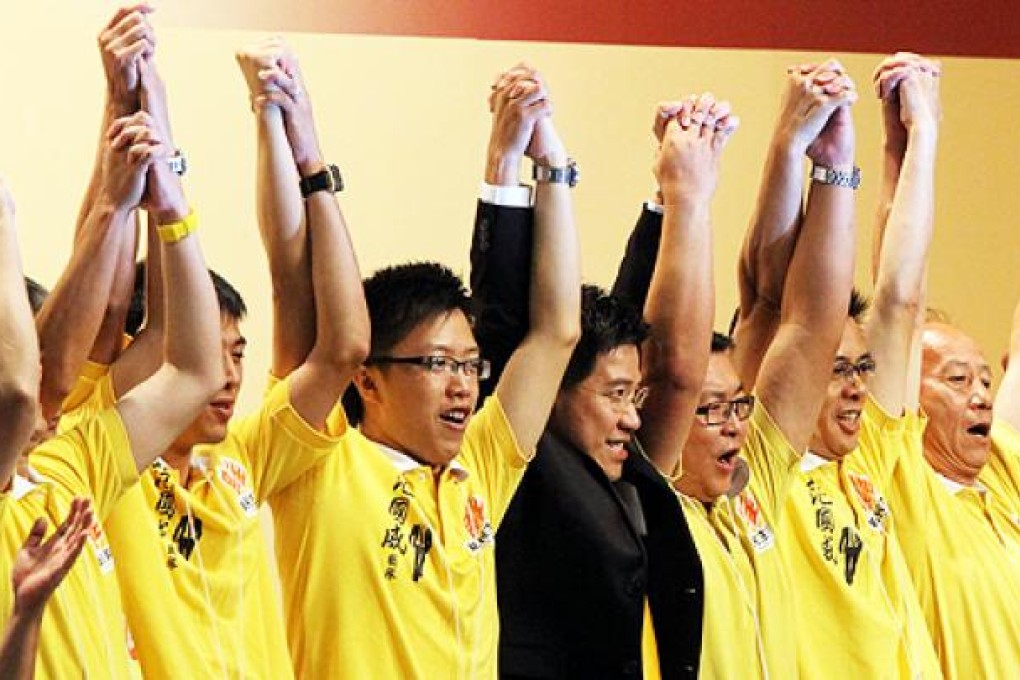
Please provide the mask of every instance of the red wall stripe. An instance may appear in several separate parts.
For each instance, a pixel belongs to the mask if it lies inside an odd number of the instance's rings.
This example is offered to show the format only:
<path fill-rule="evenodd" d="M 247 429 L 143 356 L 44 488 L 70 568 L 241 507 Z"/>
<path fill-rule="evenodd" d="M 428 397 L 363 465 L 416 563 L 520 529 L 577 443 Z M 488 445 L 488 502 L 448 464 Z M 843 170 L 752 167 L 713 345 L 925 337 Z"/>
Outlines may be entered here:
<path fill-rule="evenodd" d="M 640 0 L 291 0 L 175 0 L 160 4 L 160 18 L 176 25 L 210 28 L 464 38 L 664 46 L 804 50 L 885 53 L 905 49 L 936 55 L 1020 58 L 1020 2 L 1016 0 L 953 1 L 947 0 L 790 0 L 671 2 Z"/>

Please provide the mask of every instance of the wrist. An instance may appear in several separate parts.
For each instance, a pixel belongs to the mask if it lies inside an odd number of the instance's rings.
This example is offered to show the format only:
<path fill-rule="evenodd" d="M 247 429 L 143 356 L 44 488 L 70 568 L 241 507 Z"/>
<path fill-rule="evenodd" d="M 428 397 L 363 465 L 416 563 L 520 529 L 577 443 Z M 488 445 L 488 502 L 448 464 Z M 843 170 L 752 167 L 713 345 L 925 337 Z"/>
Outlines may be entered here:
<path fill-rule="evenodd" d="M 301 159 L 294 158 L 300 178 L 303 179 L 320 172 L 326 169 L 326 164 L 320 154 L 314 154 Z"/>
<path fill-rule="evenodd" d="M 157 225 L 161 226 L 183 221 L 191 213 L 190 209 L 182 194 L 179 198 L 157 205 L 150 206 L 149 210 L 155 220 Z"/>
<path fill-rule="evenodd" d="M 500 152 L 490 152 L 487 158 L 485 173 L 485 183 L 494 186 L 515 186 L 519 184 L 520 168 L 523 156 L 515 154 L 508 154 Z"/>

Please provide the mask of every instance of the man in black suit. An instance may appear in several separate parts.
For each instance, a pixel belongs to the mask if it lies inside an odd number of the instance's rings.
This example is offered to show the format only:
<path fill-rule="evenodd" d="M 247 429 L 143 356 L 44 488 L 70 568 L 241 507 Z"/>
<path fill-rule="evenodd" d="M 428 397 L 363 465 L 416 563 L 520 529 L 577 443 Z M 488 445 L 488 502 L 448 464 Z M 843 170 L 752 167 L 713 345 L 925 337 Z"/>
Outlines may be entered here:
<path fill-rule="evenodd" d="M 697 99 L 686 110 L 685 128 L 676 108 L 657 115 L 657 134 L 662 138 L 655 170 L 666 204 L 656 269 L 644 278 L 625 260 L 619 281 L 631 299 L 643 299 L 651 333 L 637 310 L 620 297 L 585 286 L 582 305 L 582 336 L 569 365 L 548 426 L 533 461 L 497 535 L 497 577 L 501 627 L 500 672 L 503 678 L 556 678 L 697 677 L 699 663 L 703 601 L 701 564 L 667 474 L 675 470 L 681 446 L 674 444 L 690 426 L 707 363 L 713 310 L 708 202 L 714 189 L 718 156 L 729 129 L 723 103 Z M 526 154 L 536 162 L 536 181 L 571 181 L 575 167 L 545 168 L 544 158 L 565 156 L 549 116 L 531 117 L 515 102 L 520 81 L 542 82 L 536 71 L 521 65 L 504 74 L 494 86 L 490 104 L 495 117 L 472 248 L 472 282 L 477 337 L 485 355 L 492 361 L 495 375 L 528 327 L 532 216 L 527 189 L 517 185 L 520 160 Z M 669 376 L 647 390 L 643 384 L 643 374 Z M 641 426 L 641 444 L 632 436 Z"/>

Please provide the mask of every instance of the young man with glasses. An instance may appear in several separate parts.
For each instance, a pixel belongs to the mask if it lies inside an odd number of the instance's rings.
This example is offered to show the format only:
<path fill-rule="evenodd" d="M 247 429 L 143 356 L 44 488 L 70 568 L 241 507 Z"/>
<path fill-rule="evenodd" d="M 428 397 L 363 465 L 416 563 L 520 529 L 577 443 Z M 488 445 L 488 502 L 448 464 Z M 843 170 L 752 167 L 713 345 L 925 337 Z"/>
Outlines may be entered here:
<path fill-rule="evenodd" d="M 655 172 L 668 198 L 663 253 L 645 313 L 652 326 L 647 328 L 634 304 L 586 285 L 582 295 L 582 337 L 572 356 L 538 452 L 498 534 L 497 555 L 501 629 L 500 668 L 501 677 L 697 678 L 701 645 L 702 572 L 691 536 L 669 482 L 648 458 L 674 455 L 661 450 L 664 440 L 634 438 L 643 421 L 673 419 L 690 424 L 705 367 L 714 304 L 711 285 L 711 229 L 708 206 L 716 181 L 722 148 L 736 124 L 724 103 L 704 98 L 695 123 L 656 117 L 664 136 L 658 150 Z M 531 209 L 506 204 L 515 188 L 521 155 L 543 148 L 552 129 L 541 122 L 517 156 L 505 151 L 504 135 L 512 136 L 518 128 L 496 113 L 490 147 L 490 171 L 487 175 L 477 215 L 472 261 L 479 339 L 497 369 L 529 324 L 523 293 L 528 290 Z M 523 65 L 503 75 L 496 84 L 496 97 L 519 81 L 542 81 L 537 73 Z M 643 366 L 669 365 L 669 377 L 647 386 Z"/>
<path fill-rule="evenodd" d="M 363 282 L 371 324 L 371 350 L 339 408 L 330 415 L 328 430 L 344 437 L 330 458 L 271 499 L 289 642 L 296 675 L 303 678 L 496 678 L 498 626 L 494 535 L 530 461 L 578 335 L 579 261 L 569 188 L 563 183 L 543 182 L 536 189 L 536 222 L 529 313 L 533 324 L 510 359 L 491 396 L 479 407 L 479 383 L 490 369 L 472 331 L 470 300 L 459 277 L 437 263 L 413 263 L 381 269 Z M 524 85 L 500 98 L 499 107 L 529 126 L 551 113 L 544 87 Z M 568 161 L 560 145 L 541 154 L 550 174 L 565 172 Z"/>

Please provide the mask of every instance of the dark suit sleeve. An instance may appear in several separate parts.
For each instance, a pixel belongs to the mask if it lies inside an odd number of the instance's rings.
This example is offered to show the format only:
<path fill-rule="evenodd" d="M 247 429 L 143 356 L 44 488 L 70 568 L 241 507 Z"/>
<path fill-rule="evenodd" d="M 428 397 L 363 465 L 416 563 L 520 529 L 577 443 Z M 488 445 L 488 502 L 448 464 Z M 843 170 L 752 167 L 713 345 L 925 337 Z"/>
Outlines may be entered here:
<path fill-rule="evenodd" d="M 617 276 L 612 290 L 613 294 L 626 300 L 639 309 L 644 309 L 658 252 L 661 236 L 662 215 L 643 206 L 641 213 L 628 241 L 624 257 L 620 264 Z"/>
<path fill-rule="evenodd" d="M 474 330 L 482 355 L 492 363 L 492 375 L 482 383 L 479 404 L 492 393 L 509 359 L 528 331 L 529 317 L 530 282 L 533 242 L 533 209 L 500 206 L 478 201 L 471 251 L 471 269 L 472 309 L 475 320 Z"/>

